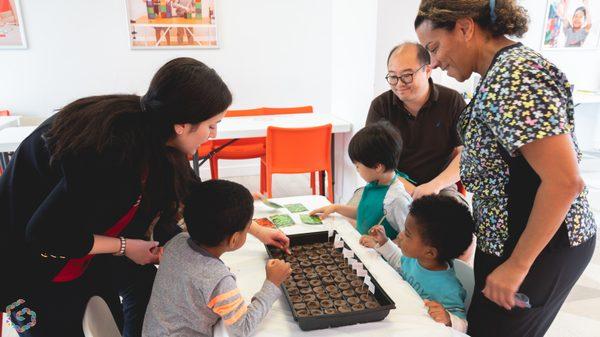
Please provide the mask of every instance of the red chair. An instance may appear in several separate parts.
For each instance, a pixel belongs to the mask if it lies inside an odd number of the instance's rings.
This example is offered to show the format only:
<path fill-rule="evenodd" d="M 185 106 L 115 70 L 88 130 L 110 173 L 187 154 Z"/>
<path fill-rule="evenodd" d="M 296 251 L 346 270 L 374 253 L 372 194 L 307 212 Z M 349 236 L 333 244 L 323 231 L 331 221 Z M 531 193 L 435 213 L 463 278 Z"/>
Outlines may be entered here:
<path fill-rule="evenodd" d="M 264 170 L 265 174 L 264 176 L 266 192 L 269 198 L 272 197 L 272 174 L 277 173 L 291 174 L 296 173 L 311 173 L 325 171 L 327 175 L 327 197 L 333 203 L 333 183 L 331 156 L 331 135 L 332 125 L 328 124 L 323 126 L 304 128 L 283 128 L 270 126 L 267 130 L 266 145 L 266 154 L 261 159 L 261 171 Z"/>
<path fill-rule="evenodd" d="M 198 158 L 201 159 L 204 157 L 208 156 L 209 154 L 213 149 L 213 140 L 209 140 L 204 143 L 200 145 L 197 149 L 196 153 Z M 210 168 L 211 172 L 211 178 L 214 174 L 212 164 Z M 191 161 L 194 159 L 193 156 L 188 156 L 188 160 Z M 195 173 L 199 175 L 199 171 Z"/>
<path fill-rule="evenodd" d="M 214 155 L 210 160 L 212 179 L 218 179 L 218 162 L 221 158 L 230 160 L 260 158 L 265 155 L 265 137 L 256 137 L 254 138 L 248 138 L 240 139 L 225 147 Z M 238 117 L 268 115 L 304 113 L 312 113 L 313 109 L 312 106 L 304 106 L 302 107 L 276 108 L 262 108 L 239 110 L 230 110 L 226 113 L 226 117 Z M 213 140 L 213 149 L 221 146 L 230 141 L 229 139 Z M 261 171 L 261 192 L 264 192 L 263 186 L 264 184 L 263 177 L 265 173 Z"/>

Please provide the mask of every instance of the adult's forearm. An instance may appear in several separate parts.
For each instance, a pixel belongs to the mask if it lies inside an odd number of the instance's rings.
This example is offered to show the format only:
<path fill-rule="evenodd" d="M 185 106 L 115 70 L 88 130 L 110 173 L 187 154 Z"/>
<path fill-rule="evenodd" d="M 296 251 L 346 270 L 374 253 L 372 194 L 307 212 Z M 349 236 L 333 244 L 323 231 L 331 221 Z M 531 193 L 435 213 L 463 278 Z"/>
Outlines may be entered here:
<path fill-rule="evenodd" d="M 438 186 L 442 189 L 453 185 L 460 180 L 460 162 L 462 147 L 455 149 L 456 154 L 450 163 L 445 170 L 441 172 L 438 176 L 430 182 Z"/>
<path fill-rule="evenodd" d="M 118 238 L 111 237 L 100 235 L 93 235 L 94 239 L 94 243 L 91 250 L 90 250 L 89 254 L 106 254 L 111 253 L 109 254 L 119 253 L 121 245 L 121 240 Z"/>

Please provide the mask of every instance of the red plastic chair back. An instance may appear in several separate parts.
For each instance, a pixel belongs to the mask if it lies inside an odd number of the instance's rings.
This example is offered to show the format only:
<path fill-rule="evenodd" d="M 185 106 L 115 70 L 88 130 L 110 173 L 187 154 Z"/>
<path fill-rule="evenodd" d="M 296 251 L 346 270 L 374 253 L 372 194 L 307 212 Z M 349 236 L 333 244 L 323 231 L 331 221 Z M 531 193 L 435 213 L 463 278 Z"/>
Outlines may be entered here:
<path fill-rule="evenodd" d="M 327 125 L 305 128 L 285 128 L 269 126 L 267 130 L 266 151 L 266 162 L 272 173 L 298 173 L 331 170 L 331 136 L 332 124 Z"/>

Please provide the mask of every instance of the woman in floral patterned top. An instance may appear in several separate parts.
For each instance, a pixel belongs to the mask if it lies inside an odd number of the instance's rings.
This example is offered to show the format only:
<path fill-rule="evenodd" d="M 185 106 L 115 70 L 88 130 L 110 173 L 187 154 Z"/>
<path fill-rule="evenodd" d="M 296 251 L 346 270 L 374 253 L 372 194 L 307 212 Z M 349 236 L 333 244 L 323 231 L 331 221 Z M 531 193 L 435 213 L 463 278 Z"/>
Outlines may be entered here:
<path fill-rule="evenodd" d="M 430 51 L 433 68 L 439 67 L 457 80 L 464 81 L 475 72 L 482 76 L 477 92 L 462 114 L 459 129 L 465 147 L 461 160 L 461 179 L 468 190 L 473 193 L 473 209 L 476 220 L 477 250 L 475 260 L 475 289 L 468 316 L 470 336 L 543 336 L 572 288 L 591 258 L 595 245 L 596 225 L 587 200 L 587 190 L 577 168 L 581 157 L 575 137 L 571 86 L 562 72 L 538 53 L 505 36 L 521 37 L 527 30 L 527 12 L 513 0 L 422 0 L 415 25 L 420 42 Z M 524 303 L 515 301 L 516 292 L 529 296 L 531 308 L 524 308 Z"/>

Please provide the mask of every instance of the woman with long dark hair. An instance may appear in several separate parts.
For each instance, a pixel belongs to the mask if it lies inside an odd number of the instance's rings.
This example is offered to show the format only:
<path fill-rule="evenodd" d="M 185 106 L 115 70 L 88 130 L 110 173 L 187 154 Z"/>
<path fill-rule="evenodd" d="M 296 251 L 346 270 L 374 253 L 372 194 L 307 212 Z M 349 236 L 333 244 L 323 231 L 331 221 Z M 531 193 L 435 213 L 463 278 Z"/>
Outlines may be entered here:
<path fill-rule="evenodd" d="M 0 180 L 0 212 L 4 269 L 10 270 L 9 285 L 2 288 L 2 306 L 6 307 L 14 326 L 22 336 L 82 336 L 82 315 L 90 296 L 101 295 L 108 304 L 126 336 L 139 336 L 156 269 L 153 264 L 158 262 L 159 247 L 180 231 L 177 215 L 190 183 L 199 179 L 191 170 L 187 157 L 209 138 L 215 136 L 217 125 L 232 101 L 232 94 L 217 73 L 199 61 L 189 58 L 178 58 L 167 63 L 155 74 L 145 95 L 111 95 L 82 98 L 66 106 L 36 129 L 20 146 Z M 266 243 L 284 247 L 289 240 L 281 232 L 253 226 L 250 232 Z"/>
<path fill-rule="evenodd" d="M 420 41 L 430 53 L 433 68 L 439 67 L 457 80 L 465 81 L 475 72 L 482 76 L 475 95 L 459 118 L 459 129 L 464 145 L 460 165 L 461 180 L 468 190 L 473 193 L 473 210 L 476 221 L 477 249 L 474 262 L 475 284 L 472 301 L 468 313 L 468 334 L 474 337 L 515 336 L 540 337 L 545 334 L 570 291 L 590 261 L 595 247 L 597 227 L 587 199 L 587 190 L 577 167 L 581 158 L 574 131 L 574 108 L 570 83 L 557 67 L 534 50 L 512 40 L 508 36 L 522 37 L 528 27 L 528 13 L 514 0 L 422 0 L 415 23 L 416 31 Z"/>

